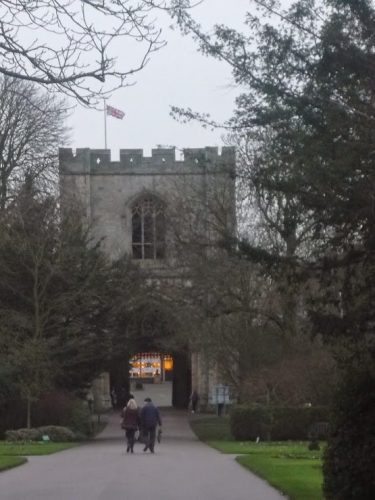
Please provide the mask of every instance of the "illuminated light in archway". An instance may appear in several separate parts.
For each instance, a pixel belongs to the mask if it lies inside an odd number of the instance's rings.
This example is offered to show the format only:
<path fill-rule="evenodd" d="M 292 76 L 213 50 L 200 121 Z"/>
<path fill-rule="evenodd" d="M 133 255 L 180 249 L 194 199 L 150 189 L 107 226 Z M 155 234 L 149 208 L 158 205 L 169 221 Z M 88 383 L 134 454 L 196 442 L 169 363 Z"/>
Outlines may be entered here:
<path fill-rule="evenodd" d="M 162 377 L 164 381 L 173 370 L 173 360 L 172 355 L 152 352 L 143 352 L 135 355 L 130 361 L 130 368 L 129 372 L 130 378 L 153 378 Z"/>

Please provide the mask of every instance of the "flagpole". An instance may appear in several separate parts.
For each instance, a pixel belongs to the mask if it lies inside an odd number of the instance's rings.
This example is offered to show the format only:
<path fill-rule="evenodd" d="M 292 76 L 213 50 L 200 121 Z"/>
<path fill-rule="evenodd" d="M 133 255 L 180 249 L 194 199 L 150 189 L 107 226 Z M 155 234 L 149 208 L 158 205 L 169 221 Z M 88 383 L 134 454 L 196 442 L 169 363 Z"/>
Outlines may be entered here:
<path fill-rule="evenodd" d="M 104 118 L 104 133 L 105 145 L 105 149 L 107 149 L 107 113 L 106 104 L 106 100 L 107 99 L 103 98 L 103 102 Z"/>

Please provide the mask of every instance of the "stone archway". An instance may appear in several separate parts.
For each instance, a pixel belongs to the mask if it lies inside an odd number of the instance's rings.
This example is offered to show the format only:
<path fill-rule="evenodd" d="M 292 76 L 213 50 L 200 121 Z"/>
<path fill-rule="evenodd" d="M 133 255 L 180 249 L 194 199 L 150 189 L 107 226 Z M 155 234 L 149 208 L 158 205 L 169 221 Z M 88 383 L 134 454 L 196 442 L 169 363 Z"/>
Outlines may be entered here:
<path fill-rule="evenodd" d="M 117 408 L 125 403 L 126 398 L 133 390 L 136 380 L 128 374 L 130 370 L 129 362 L 134 356 L 149 353 L 155 353 L 155 356 L 171 356 L 173 360 L 173 372 L 170 381 L 172 385 L 170 401 L 172 406 L 176 408 L 187 408 L 191 387 L 191 362 L 189 350 L 187 343 L 178 338 L 179 321 L 165 304 L 151 300 L 146 300 L 133 311 L 131 320 L 133 331 L 130 340 L 125 334 L 121 345 L 121 334 L 118 338 L 118 344 L 114 349 L 114 354 L 109 367 L 111 392 L 113 389 L 117 395 Z M 153 377 L 146 373 L 142 373 L 142 377 L 139 381 L 143 381 L 147 384 L 157 383 Z M 159 383 L 165 383 L 160 379 Z"/>

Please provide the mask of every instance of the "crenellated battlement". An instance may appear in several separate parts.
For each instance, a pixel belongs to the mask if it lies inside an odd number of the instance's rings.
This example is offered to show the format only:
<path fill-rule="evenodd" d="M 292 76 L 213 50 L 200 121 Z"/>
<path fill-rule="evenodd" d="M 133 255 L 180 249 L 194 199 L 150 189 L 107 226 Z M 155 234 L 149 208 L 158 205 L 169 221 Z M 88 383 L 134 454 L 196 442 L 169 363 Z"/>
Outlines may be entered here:
<path fill-rule="evenodd" d="M 175 148 L 162 148 L 152 149 L 152 156 L 144 156 L 143 149 L 120 149 L 120 161 L 111 161 L 111 151 L 107 149 L 93 149 L 87 148 L 77 149 L 75 155 L 71 148 L 59 148 L 60 174 L 91 174 L 102 175 L 106 174 L 155 173 L 171 172 L 176 173 L 184 172 L 197 173 L 201 169 L 213 170 L 218 169 L 232 170 L 235 166 L 235 149 L 231 147 L 223 147 L 220 155 L 217 147 L 183 149 L 184 160 L 176 160 L 175 153 Z"/>

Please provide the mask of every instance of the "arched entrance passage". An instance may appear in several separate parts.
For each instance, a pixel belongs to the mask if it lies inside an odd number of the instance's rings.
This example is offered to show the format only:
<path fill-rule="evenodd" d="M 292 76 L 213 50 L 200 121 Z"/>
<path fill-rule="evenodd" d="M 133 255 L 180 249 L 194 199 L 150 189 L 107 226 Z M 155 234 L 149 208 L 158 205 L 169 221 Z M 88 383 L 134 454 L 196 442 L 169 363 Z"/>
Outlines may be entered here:
<path fill-rule="evenodd" d="M 186 340 L 179 335 L 179 321 L 167 305 L 161 302 L 148 300 L 140 304 L 128 315 L 116 337 L 116 341 L 113 347 L 113 353 L 110 365 L 110 378 L 111 392 L 116 393 L 117 406 L 121 407 L 125 402 L 128 395 L 136 386 L 137 378 L 152 392 L 157 392 L 157 387 L 150 388 L 150 384 L 171 384 L 171 391 L 170 404 L 176 408 L 187 408 L 191 387 L 191 364 L 190 355 Z M 167 372 L 165 363 L 166 359 L 171 359 L 173 369 Z M 155 373 L 159 369 L 159 373 Z"/>

